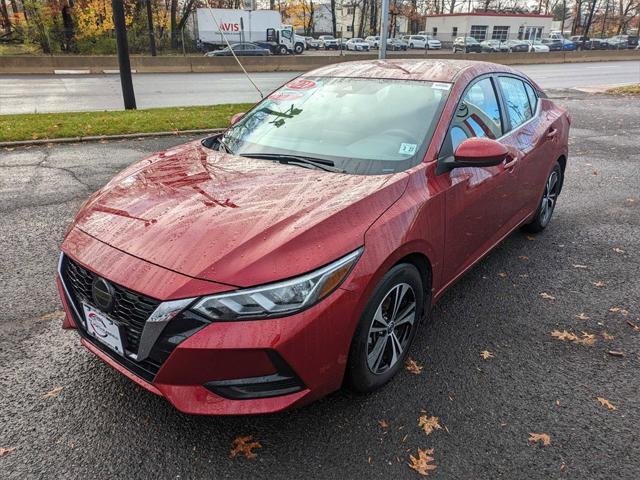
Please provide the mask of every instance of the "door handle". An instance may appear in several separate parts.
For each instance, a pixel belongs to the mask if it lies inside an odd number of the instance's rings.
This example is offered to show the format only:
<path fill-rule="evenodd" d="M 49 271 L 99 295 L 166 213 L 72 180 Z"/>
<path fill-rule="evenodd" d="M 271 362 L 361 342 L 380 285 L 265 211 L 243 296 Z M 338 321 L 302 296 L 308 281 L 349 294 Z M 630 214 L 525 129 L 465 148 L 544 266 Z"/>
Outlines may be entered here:
<path fill-rule="evenodd" d="M 559 130 L 553 127 L 550 127 L 545 136 L 545 138 L 550 139 L 554 138 L 557 135 L 558 131 Z"/>
<path fill-rule="evenodd" d="M 504 169 L 513 169 L 513 168 L 516 164 L 518 161 L 518 157 L 516 156 L 510 157 L 512 156 L 508 156 L 505 161 L 504 165 Z"/>

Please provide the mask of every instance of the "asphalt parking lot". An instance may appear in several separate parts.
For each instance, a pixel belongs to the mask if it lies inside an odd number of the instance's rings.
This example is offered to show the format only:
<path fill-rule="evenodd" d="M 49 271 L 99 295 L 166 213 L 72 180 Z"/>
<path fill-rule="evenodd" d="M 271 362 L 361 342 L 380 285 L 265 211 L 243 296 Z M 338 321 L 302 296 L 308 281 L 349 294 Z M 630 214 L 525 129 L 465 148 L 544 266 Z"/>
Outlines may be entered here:
<path fill-rule="evenodd" d="M 640 478 L 640 326 L 640 264 L 640 168 L 638 99 L 555 90 L 553 96 L 570 110 L 573 121 L 567 179 L 551 225 L 544 234 L 533 237 L 515 232 L 446 294 L 434 310 L 433 321 L 420 331 L 410 355 L 425 368 L 418 375 L 403 371 L 389 386 L 370 396 L 354 396 L 342 391 L 300 410 L 267 416 L 222 418 L 191 417 L 181 414 L 164 401 L 133 384 L 82 348 L 74 331 L 60 330 L 60 308 L 53 280 L 59 245 L 67 224 L 84 198 L 127 164 L 149 153 L 187 140 L 180 137 L 0 150 L 0 277 L 3 290 L 0 318 L 0 450 L 0 468 L 2 478 L 420 478 L 407 464 L 409 455 L 431 447 L 437 468 L 429 476 L 446 479 L 543 478 Z M 229 458 L 232 440 L 246 434 L 262 444 L 255 459 Z M 417 426 L 422 413 L 438 417 L 441 428 L 428 435 Z M 530 433 L 548 433 L 551 443 L 547 447 L 527 441 Z M 555 330 L 575 333 L 578 341 L 555 339 L 550 333 Z M 597 401 L 597 397 L 610 401 L 611 410 Z M 485 360 L 479 353 L 486 350 L 494 356 Z"/>

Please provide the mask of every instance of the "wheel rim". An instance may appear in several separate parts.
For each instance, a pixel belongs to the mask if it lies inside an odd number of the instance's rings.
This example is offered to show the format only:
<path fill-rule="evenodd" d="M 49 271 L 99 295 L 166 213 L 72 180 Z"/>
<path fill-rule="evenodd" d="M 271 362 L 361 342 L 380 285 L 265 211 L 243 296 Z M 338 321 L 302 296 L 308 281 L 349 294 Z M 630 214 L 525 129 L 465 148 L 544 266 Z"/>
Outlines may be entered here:
<path fill-rule="evenodd" d="M 376 375 L 383 374 L 397 364 L 407 347 L 412 334 L 416 318 L 416 298 L 413 288 L 404 282 L 393 287 L 385 296 L 377 308 L 368 333 L 367 362 L 370 371 Z"/>
<path fill-rule="evenodd" d="M 540 209 L 540 221 L 542 225 L 548 224 L 552 215 L 557 199 L 559 187 L 559 174 L 555 169 L 550 175 L 546 183 Z"/>

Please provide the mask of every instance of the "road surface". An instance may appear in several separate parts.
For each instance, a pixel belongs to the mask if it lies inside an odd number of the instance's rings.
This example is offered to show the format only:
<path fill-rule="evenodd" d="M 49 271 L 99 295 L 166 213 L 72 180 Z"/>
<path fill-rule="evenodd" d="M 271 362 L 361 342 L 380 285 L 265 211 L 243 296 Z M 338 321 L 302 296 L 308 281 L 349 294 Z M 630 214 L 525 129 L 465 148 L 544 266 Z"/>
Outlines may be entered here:
<path fill-rule="evenodd" d="M 0 477 L 6 479 L 313 479 L 421 479 L 406 463 L 418 449 L 434 448 L 435 479 L 626 479 L 640 479 L 640 334 L 631 327 L 640 323 L 640 200 L 639 101 L 633 98 L 577 93 L 556 100 L 568 108 L 573 118 L 566 182 L 549 229 L 533 238 L 516 231 L 474 268 L 437 303 L 432 320 L 418 334 L 410 355 L 425 368 L 419 376 L 403 370 L 388 386 L 371 395 L 355 396 L 340 391 L 306 408 L 286 413 L 254 417 L 211 418 L 182 415 L 163 400 L 135 385 L 81 347 L 76 332 L 62 330 L 54 279 L 59 244 L 66 226 L 84 199 L 128 164 L 152 152 L 188 140 L 183 137 L 45 146 L 0 150 L 0 280 L 2 291 L 0 315 L 0 448 L 16 449 L 0 458 Z M 228 457 L 233 438 L 249 434 L 262 445 L 255 460 Z M 555 330 L 596 335 L 592 347 L 555 339 L 549 334 Z M 439 417 L 441 428 L 428 435 L 417 426 L 421 413 Z M 544 447 L 528 443 L 529 432 L 550 434 L 551 445 Z M 616 409 L 611 411 L 598 403 L 597 396 L 609 400 Z M 495 357 L 483 361 L 479 352 L 489 350 Z M 555 300 L 541 298 L 543 292 L 553 296 Z"/>
<path fill-rule="evenodd" d="M 120 82 L 118 75 L 32 75 L 28 76 L 0 76 L 0 114 L 122 109 L 122 102 Z M 142 108 L 248 102 L 256 101 L 261 98 L 243 74 L 229 73 L 165 73 L 161 74 L 138 74 L 133 76 L 138 108 Z M 553 89 L 640 82 L 640 62 L 600 62 L 577 64 L 525 65 L 515 67 L 528 74 L 544 88 Z M 266 94 L 300 73 L 294 72 L 251 73 L 252 78 Z"/>

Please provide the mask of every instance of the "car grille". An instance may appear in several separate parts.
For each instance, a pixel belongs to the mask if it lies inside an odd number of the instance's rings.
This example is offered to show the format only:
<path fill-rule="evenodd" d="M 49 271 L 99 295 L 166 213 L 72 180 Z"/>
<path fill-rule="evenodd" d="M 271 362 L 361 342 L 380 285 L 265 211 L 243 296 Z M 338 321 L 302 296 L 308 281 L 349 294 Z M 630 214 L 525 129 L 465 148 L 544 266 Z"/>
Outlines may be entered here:
<path fill-rule="evenodd" d="M 145 322 L 161 302 L 112 283 L 115 291 L 115 296 L 113 309 L 108 315 L 120 325 L 126 342 L 125 349 L 132 353 L 137 353 L 140 339 Z M 67 257 L 63 270 L 67 286 L 79 312 L 83 311 L 81 301 L 93 304 L 91 291 L 92 283 L 97 275 L 74 262 Z"/>

